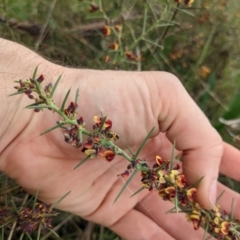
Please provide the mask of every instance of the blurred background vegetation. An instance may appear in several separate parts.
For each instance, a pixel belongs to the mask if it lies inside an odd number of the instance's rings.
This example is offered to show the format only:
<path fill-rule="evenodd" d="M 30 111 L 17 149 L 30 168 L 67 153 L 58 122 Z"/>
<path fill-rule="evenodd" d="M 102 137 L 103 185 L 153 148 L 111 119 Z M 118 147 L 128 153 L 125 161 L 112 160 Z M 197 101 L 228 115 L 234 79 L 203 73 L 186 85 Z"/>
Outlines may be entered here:
<path fill-rule="evenodd" d="M 186 4 L 192 1 L 168 0 L 100 0 L 91 1 L 75 0 L 0 0 L 0 36 L 22 44 L 32 49 L 51 61 L 67 66 L 84 68 L 146 71 L 153 70 L 169 71 L 178 77 L 196 102 L 209 118 L 214 127 L 218 130 L 225 141 L 238 143 L 238 137 L 233 137 L 239 130 L 238 121 L 225 121 L 239 118 L 240 113 L 240 40 L 240 6 L 237 0 L 196 0 L 191 4 Z M 107 229 L 66 213 L 60 213 L 54 220 L 54 226 L 61 239 L 88 239 L 111 240 L 120 238 Z M 21 189 L 4 176 L 1 176 L 1 204 L 7 199 L 13 198 L 17 203 L 27 195 Z M 10 229 L 3 229 L 0 239 L 19 239 L 18 231 L 13 231 L 10 238 Z M 42 239 L 58 239 L 55 235 L 50 232 L 42 235 Z M 236 183 L 226 178 L 224 181 L 236 190 Z"/>

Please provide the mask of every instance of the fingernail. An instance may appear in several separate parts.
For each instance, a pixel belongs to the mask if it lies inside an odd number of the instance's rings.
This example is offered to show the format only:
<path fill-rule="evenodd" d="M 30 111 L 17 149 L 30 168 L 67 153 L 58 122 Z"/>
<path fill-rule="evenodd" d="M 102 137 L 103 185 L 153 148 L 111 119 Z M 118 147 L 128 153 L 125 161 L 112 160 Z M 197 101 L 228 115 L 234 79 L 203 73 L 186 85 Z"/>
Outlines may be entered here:
<path fill-rule="evenodd" d="M 212 207 L 214 206 L 216 202 L 217 192 L 217 180 L 214 180 L 211 184 L 209 190 L 209 200 Z"/>

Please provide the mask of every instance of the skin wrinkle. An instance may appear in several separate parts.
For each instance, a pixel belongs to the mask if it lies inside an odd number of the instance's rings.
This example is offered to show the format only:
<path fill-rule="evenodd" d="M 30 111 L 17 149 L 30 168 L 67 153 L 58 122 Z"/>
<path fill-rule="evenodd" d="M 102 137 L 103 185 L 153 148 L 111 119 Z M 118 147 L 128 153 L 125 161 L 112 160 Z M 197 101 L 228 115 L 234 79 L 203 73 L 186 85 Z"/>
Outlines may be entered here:
<path fill-rule="evenodd" d="M 142 101 L 142 105 L 141 102 L 136 104 L 142 106 L 142 111 L 144 112 L 143 114 L 147 115 L 150 117 L 146 118 L 146 122 L 144 123 L 143 124 L 139 118 L 139 126 L 144 125 L 145 125 L 145 129 L 148 129 L 149 127 L 149 132 L 152 127 L 155 127 L 156 124 L 153 125 L 155 126 L 150 126 L 149 122 L 147 120 L 150 119 L 150 122 L 157 122 L 156 119 L 155 117 L 154 119 L 154 113 L 152 105 L 152 101 L 153 102 L 150 96 L 151 95 L 150 92 L 155 96 L 154 91 L 151 92 L 150 89 L 148 82 L 148 79 L 146 79 L 146 76 L 144 72 L 142 79 L 143 77 L 143 83 L 147 86 L 142 88 L 144 91 L 141 90 L 140 85 L 138 91 L 140 94 L 140 100 Z M 150 108 L 149 106 L 150 104 Z"/>
<path fill-rule="evenodd" d="M 115 185 L 117 184 L 115 183 L 119 181 L 119 178 L 113 178 L 115 179 L 114 181 L 108 189 L 103 196 L 103 198 L 101 200 L 94 209 L 91 209 L 91 212 L 87 214 L 83 214 L 82 216 L 86 219 L 91 221 L 92 218 L 94 218 L 96 213 L 100 210 L 101 210 L 101 208 L 105 203 L 106 199 L 109 197 L 111 190 L 114 186 Z M 102 223 L 106 226 L 108 227 L 113 224 L 111 223 Z M 107 221 L 109 220 L 108 218 Z M 102 218 L 101 220 L 103 220 Z"/>
<path fill-rule="evenodd" d="M 160 107 L 158 107 L 159 111 L 158 121 L 159 127 L 161 132 L 166 132 L 170 128 L 171 124 L 176 117 L 173 113 L 176 113 L 177 106 L 173 110 L 170 115 L 169 111 L 173 109 L 170 108 L 171 105 L 178 106 L 175 103 L 175 99 L 177 99 L 176 94 L 177 88 L 177 84 L 175 84 L 179 81 L 176 77 L 171 74 L 164 72 L 166 76 L 164 80 L 159 82 L 160 84 L 155 85 L 158 87 L 158 92 L 157 96 L 159 96 L 157 103 L 162 103 Z M 173 95 L 174 96 L 173 98 L 169 97 Z M 157 75 L 161 75 L 158 72 Z M 161 90 L 164 89 L 164 92 Z M 173 80 L 171 77 L 173 76 Z M 162 86 L 165 85 L 164 87 Z"/>
<path fill-rule="evenodd" d="M 15 144 L 16 146 L 16 141 L 21 134 L 23 134 L 23 133 L 25 129 L 28 124 L 28 122 L 26 122 L 26 123 L 23 127 L 21 131 L 17 132 L 15 130 L 15 137 L 11 140 L 13 141 L 7 141 L 8 134 L 6 138 L 5 136 L 4 139 L 7 143 L 3 149 L 0 149 L 1 150 L 0 155 L 0 157 L 2 158 L 2 162 L 1 160 L 0 162 L 1 169 L 3 169 L 7 167 L 7 159 L 5 157 L 10 150 L 11 152 L 11 149 L 14 149 Z M 10 148 L 9 146 L 10 144 L 11 146 Z M 9 149 L 7 148 L 9 147 Z M 14 121 L 14 118 L 13 119 Z M 9 137 L 10 139 L 10 136 Z"/>
<path fill-rule="evenodd" d="M 82 211 L 81 215 L 85 218 L 91 217 L 100 207 L 104 202 L 105 198 L 108 194 L 111 188 L 114 186 L 115 182 L 120 181 L 120 178 L 116 177 L 115 172 L 113 177 L 113 172 L 108 169 L 105 170 L 105 171 L 101 173 L 95 181 L 93 181 L 92 185 L 88 188 L 84 194 L 85 194 L 85 197 L 84 202 L 83 202 L 79 204 L 84 204 L 85 201 L 88 205 L 92 199 L 96 205 L 95 209 L 91 208 L 89 213 L 83 213 Z M 101 195 L 103 196 L 96 204 L 94 197 L 97 192 L 99 198 L 99 193 L 100 192 L 100 197 Z M 119 165 L 119 163 L 120 161 L 117 161 L 114 165 L 109 168 L 113 168 L 115 165 Z M 107 177 L 108 180 L 107 183 L 103 180 L 101 180 Z M 91 188 L 95 189 L 95 191 L 90 191 L 92 192 L 87 191 Z M 105 189 L 104 189 L 100 187 L 104 184 Z M 103 163 L 106 164 L 105 160 L 101 160 L 105 162 Z M 88 192 L 91 195 L 87 196 Z M 99 188 L 100 189 L 102 190 L 99 191 Z M 121 172 L 121 170 L 118 171 Z M 109 174 L 109 178 L 108 176 Z"/>
<path fill-rule="evenodd" d="M 158 100 L 159 93 L 158 92 L 158 88 L 154 87 L 159 85 L 158 83 L 158 79 L 156 78 L 156 74 L 150 73 L 149 73 L 152 77 L 152 81 L 156 84 L 150 84 L 150 83 L 148 79 L 146 74 L 144 74 L 145 80 L 148 86 L 149 92 L 149 96 L 150 94 L 152 98 L 149 99 L 153 101 L 149 101 L 151 105 L 151 116 L 153 116 L 154 120 L 157 121 L 158 121 L 158 115 L 159 115 L 157 111 L 155 111 L 154 103 L 155 105 L 157 101 L 158 102 L 159 108 L 159 112 L 161 112 L 162 108 L 162 102 Z M 160 129 L 156 129 L 158 130 L 159 133 L 160 131 Z M 159 128 L 159 123 L 158 126 Z"/>
<path fill-rule="evenodd" d="M 92 221 L 93 217 L 95 222 L 103 224 L 103 225 L 108 227 L 114 224 L 118 221 L 118 219 L 123 217 L 128 211 L 129 213 L 129 209 L 132 209 L 137 203 L 136 199 L 130 198 L 129 199 L 123 206 L 121 200 L 125 194 L 129 196 L 129 192 L 125 191 L 117 202 L 113 204 L 113 202 L 119 191 L 119 186 L 123 187 L 121 186 L 122 184 L 123 183 L 118 180 L 120 179 L 116 179 L 111 187 L 108 191 L 103 200 L 97 209 L 91 214 L 87 216 L 84 216 L 85 219 Z M 109 203 L 109 207 L 108 210 L 110 214 L 107 216 L 103 213 L 107 210 L 105 208 L 106 203 Z M 143 198 L 145 194 L 138 194 L 137 199 L 139 200 L 143 199 Z M 121 208 L 121 212 L 117 211 L 117 208 Z M 132 207 L 127 207 L 130 206 Z"/>
<path fill-rule="evenodd" d="M 145 216 L 140 212 L 134 209 L 130 211 L 123 217 L 120 220 L 109 228 L 118 233 L 118 229 L 120 228 L 125 229 L 123 239 L 130 240 L 159 240 L 161 235 L 161 239 L 168 240 L 173 240 L 173 238 L 167 233 L 162 229 L 158 227 L 156 223 L 152 221 L 146 216 Z M 133 228 L 132 234 L 128 234 L 126 233 L 130 231 L 127 229 L 131 229 Z M 132 225 L 137 225 L 138 231 L 137 231 L 132 227 L 134 226 Z M 141 222 L 137 220 L 141 218 L 145 219 Z M 145 224 L 148 220 L 149 223 L 147 228 Z M 125 224 L 128 220 L 129 224 Z"/>

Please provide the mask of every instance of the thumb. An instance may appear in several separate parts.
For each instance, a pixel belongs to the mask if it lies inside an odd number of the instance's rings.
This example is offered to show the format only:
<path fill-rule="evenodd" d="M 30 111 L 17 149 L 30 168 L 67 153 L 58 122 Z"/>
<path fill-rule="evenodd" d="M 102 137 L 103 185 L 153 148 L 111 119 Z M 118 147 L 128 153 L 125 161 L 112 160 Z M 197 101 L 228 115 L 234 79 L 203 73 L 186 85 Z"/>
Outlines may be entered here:
<path fill-rule="evenodd" d="M 223 152 L 223 144 L 220 136 L 210 123 L 203 113 L 188 94 L 178 79 L 170 75 L 171 80 L 170 83 L 173 86 L 169 87 L 169 93 L 165 94 L 166 98 L 160 100 L 161 104 L 161 111 L 158 119 L 159 121 L 160 131 L 167 132 L 167 137 L 171 142 L 176 141 L 176 149 L 182 151 L 183 169 L 184 174 L 186 175 L 188 184 L 192 185 L 198 182 L 202 178 L 197 188 L 197 199 L 200 205 L 204 208 L 211 208 L 211 206 L 215 204 L 217 189 L 217 181 L 220 163 Z"/>

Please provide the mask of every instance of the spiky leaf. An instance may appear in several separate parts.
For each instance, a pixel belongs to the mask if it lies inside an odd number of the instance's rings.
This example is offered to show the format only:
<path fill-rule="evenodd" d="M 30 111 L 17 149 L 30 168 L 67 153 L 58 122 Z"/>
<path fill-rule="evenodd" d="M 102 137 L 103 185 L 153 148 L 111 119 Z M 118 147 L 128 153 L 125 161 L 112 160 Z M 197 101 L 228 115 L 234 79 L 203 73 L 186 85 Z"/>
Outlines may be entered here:
<path fill-rule="evenodd" d="M 79 163 L 75 166 L 73 170 L 77 169 L 79 167 L 83 164 L 89 159 L 92 157 L 90 155 L 88 156 L 82 160 L 79 162 L 81 163 Z"/>
<path fill-rule="evenodd" d="M 130 196 L 130 198 L 136 195 L 140 192 L 146 188 L 142 187 L 139 189 L 134 193 Z"/>
<path fill-rule="evenodd" d="M 50 97 L 51 98 L 52 98 L 57 87 L 61 79 L 61 76 L 63 75 L 60 75 L 54 85 L 51 92 Z"/>
<path fill-rule="evenodd" d="M 76 92 L 75 99 L 75 103 L 79 102 L 78 101 L 79 93 L 79 87 Z"/>
<path fill-rule="evenodd" d="M 137 159 L 138 156 L 145 145 L 147 141 L 150 137 L 154 129 L 154 127 L 153 127 L 148 134 L 142 143 L 134 156 L 134 159 Z"/>
<path fill-rule="evenodd" d="M 38 68 L 38 66 L 37 66 L 34 71 L 32 79 L 35 80 L 37 74 Z"/>
<path fill-rule="evenodd" d="M 58 124 L 46 130 L 39 135 L 41 136 L 55 129 L 60 128 L 65 124 L 63 122 L 62 124 Z"/>
<path fill-rule="evenodd" d="M 131 176 L 130 176 L 124 185 L 115 199 L 114 202 L 115 203 L 120 197 L 125 190 L 133 179 L 138 172 L 138 171 L 139 170 L 135 169 Z"/>
<path fill-rule="evenodd" d="M 70 88 L 65 96 L 64 100 L 63 101 L 61 106 L 61 110 L 59 111 L 63 112 L 66 102 L 71 91 L 71 88 Z"/>
<path fill-rule="evenodd" d="M 58 201 L 51 205 L 51 209 L 52 209 L 56 206 L 65 198 L 71 193 L 71 190 L 69 191 L 61 197 Z"/>

